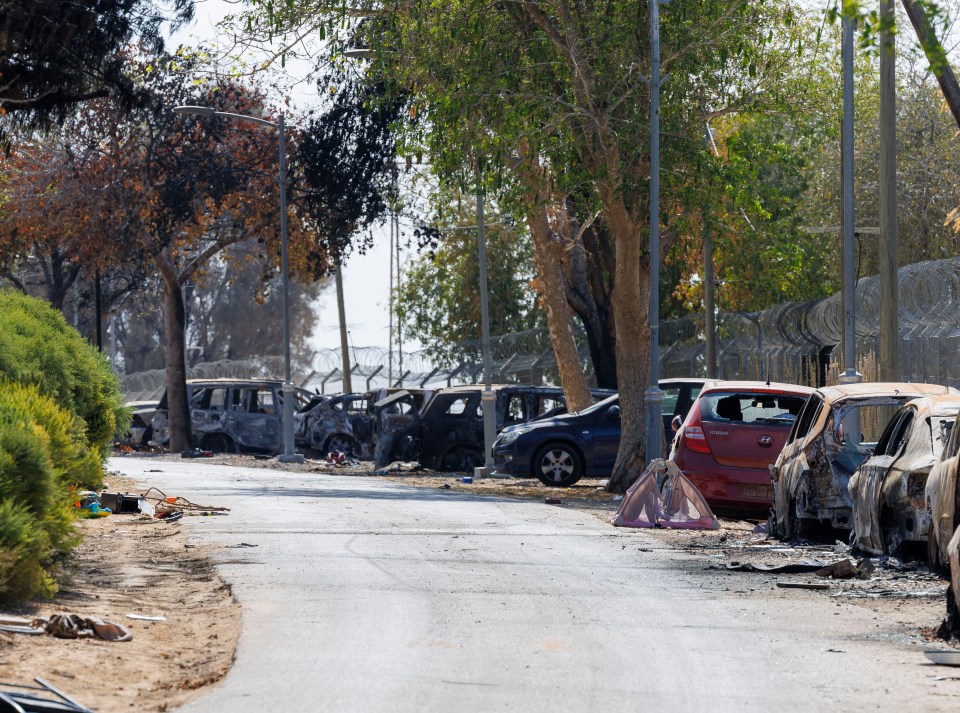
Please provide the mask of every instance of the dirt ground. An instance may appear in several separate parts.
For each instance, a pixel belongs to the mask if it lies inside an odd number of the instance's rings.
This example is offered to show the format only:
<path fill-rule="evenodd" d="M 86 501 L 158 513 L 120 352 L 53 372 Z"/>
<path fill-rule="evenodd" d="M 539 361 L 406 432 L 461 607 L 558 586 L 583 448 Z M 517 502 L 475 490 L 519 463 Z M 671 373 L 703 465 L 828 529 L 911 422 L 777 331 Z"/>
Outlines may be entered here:
<path fill-rule="evenodd" d="M 222 678 L 232 664 L 240 627 L 240 608 L 234 601 L 229 587 L 216 575 L 204 549 L 188 545 L 186 533 L 180 522 L 167 523 L 119 513 L 110 517 L 78 521 L 85 540 L 76 552 L 59 594 L 51 601 L 39 600 L 1 614 L 28 618 L 65 612 L 98 617 L 126 626 L 134 636 L 130 642 L 108 642 L 96 638 L 62 639 L 46 635 L 0 634 L 0 681 L 28 685 L 38 675 L 78 702 L 101 713 L 125 711 L 167 711 L 185 703 Z M 108 480 L 108 491 L 132 492 L 133 484 L 114 476 Z M 127 618 L 129 614 L 165 617 L 166 621 L 152 622 Z"/>
<path fill-rule="evenodd" d="M 61 612 L 95 615 L 124 625 L 134 633 L 133 641 L 114 643 L 93 639 L 67 640 L 50 637 L 0 633 L 0 681 L 27 683 L 39 675 L 81 703 L 102 713 L 136 710 L 165 712 L 185 703 L 222 679 L 232 663 L 240 628 L 240 607 L 208 561 L 210 550 L 189 545 L 182 522 L 168 523 L 122 514 L 78 523 L 85 536 L 59 595 L 53 601 L 38 601 L 0 615 L 43 616 Z M 717 531 L 644 530 L 656 540 L 656 548 L 678 552 L 681 567 L 719 581 L 727 591 L 742 596 L 773 589 L 782 598 L 819 598 L 827 606 L 846 604 L 871 609 L 880 626 L 933 641 L 945 611 L 946 579 L 927 571 L 925 564 L 887 559 L 863 563 L 841 543 L 780 543 L 755 530 L 757 523 L 725 518 Z M 464 474 L 431 473 L 401 463 L 375 473 L 366 462 L 338 466 L 315 460 L 296 465 L 250 456 L 218 456 L 204 461 L 236 466 L 293 469 L 301 472 L 380 478 L 413 487 L 438 488 L 545 502 L 553 506 L 581 510 L 609 524 L 619 504 L 619 498 L 605 491 L 601 480 L 585 479 L 570 488 L 546 488 L 535 479 L 487 478 L 464 482 Z M 874 571 L 852 579 L 821 578 L 810 572 L 792 573 L 730 569 L 747 565 L 772 566 L 815 560 L 827 565 L 848 559 Z M 107 489 L 134 493 L 133 484 L 113 475 Z M 128 613 L 167 617 L 163 622 L 151 622 L 127 618 Z M 652 548 L 643 546 L 633 555 L 641 557 Z M 176 459 L 180 456 L 160 455 L 157 460 Z M 816 585 L 821 589 L 783 588 Z"/>

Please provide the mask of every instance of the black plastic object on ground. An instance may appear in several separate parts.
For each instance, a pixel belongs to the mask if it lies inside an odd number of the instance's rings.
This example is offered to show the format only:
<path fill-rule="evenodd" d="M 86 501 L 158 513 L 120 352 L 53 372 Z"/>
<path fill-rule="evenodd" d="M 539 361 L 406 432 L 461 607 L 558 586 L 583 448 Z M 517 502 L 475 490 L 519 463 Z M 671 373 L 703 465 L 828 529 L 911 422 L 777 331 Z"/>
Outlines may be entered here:
<path fill-rule="evenodd" d="M 93 713 L 92 710 L 82 705 L 57 689 L 40 677 L 35 677 L 35 681 L 40 686 L 32 686 L 4 683 L 0 682 L 0 713 L 53 713 L 57 712 L 80 713 Z"/>

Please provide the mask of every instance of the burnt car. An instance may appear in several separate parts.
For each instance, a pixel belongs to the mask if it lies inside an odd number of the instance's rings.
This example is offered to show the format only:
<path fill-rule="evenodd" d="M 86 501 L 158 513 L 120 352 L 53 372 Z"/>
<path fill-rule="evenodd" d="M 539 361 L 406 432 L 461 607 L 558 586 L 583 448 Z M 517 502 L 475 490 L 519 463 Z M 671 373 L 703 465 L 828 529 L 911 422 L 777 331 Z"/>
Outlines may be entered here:
<path fill-rule="evenodd" d="M 423 466 L 436 470 L 467 471 L 484 464 L 484 431 L 482 402 L 483 385 L 452 387 L 438 391 L 421 414 L 419 460 Z M 510 427 L 566 411 L 562 388 L 553 386 L 513 385 L 491 385 L 496 401 L 496 433 Z M 613 393 L 607 390 L 592 390 L 592 397 L 602 398 Z"/>
<path fill-rule="evenodd" d="M 296 445 L 314 453 L 323 455 L 336 451 L 359 458 L 372 458 L 373 417 L 369 412 L 369 402 L 364 394 L 351 393 L 335 395 L 316 395 L 294 415 Z"/>
<path fill-rule="evenodd" d="M 699 490 L 712 508 L 767 513 L 773 498 L 768 467 L 775 461 L 786 441 L 794 422 L 813 390 L 809 387 L 779 383 L 744 381 L 729 381 L 705 385 L 674 439 L 671 459 Z"/>
<path fill-rule="evenodd" d="M 187 381 L 186 387 L 190 417 L 192 445 L 215 453 L 233 453 L 245 451 L 275 455 L 283 451 L 282 434 L 282 381 L 266 379 L 199 379 Z M 153 436 L 150 445 L 164 447 L 170 442 L 166 392 L 152 420 Z M 311 393 L 297 388 L 295 411 L 310 401 Z"/>
<path fill-rule="evenodd" d="M 128 432 L 117 441 L 122 445 L 138 448 L 147 447 L 153 437 L 152 420 L 160 403 L 155 400 L 125 402 L 124 407 L 131 411 L 131 423 Z"/>
<path fill-rule="evenodd" d="M 912 400 L 895 413 L 880 437 L 871 456 L 856 470 L 849 481 L 855 542 L 860 549 L 872 554 L 896 554 L 904 542 L 923 542 L 927 540 L 931 514 L 927 507 L 925 493 L 929 474 L 943 451 L 960 407 L 960 397 L 942 396 Z"/>
<path fill-rule="evenodd" d="M 957 423 L 960 419 L 959 413 L 956 418 L 946 424 L 941 424 L 941 428 L 948 427 L 945 443 L 938 459 L 931 470 L 925 486 L 925 505 L 930 517 L 927 539 L 928 547 L 928 561 L 932 569 L 946 567 L 948 563 L 948 547 L 951 537 L 960 525 L 960 489 L 958 489 L 958 464 L 960 464 L 960 430 Z"/>
<path fill-rule="evenodd" d="M 943 386 L 919 383 L 865 383 L 823 387 L 814 391 L 800 413 L 780 455 L 770 471 L 774 494 L 774 504 L 770 519 L 770 533 L 783 538 L 797 536 L 803 524 L 822 523 L 836 529 L 851 529 L 853 525 L 852 504 L 848 485 L 852 475 L 873 452 L 881 434 L 896 409 L 913 399 L 929 396 L 958 395 L 959 391 Z"/>
<path fill-rule="evenodd" d="M 434 395 L 433 390 L 417 389 L 385 388 L 367 393 L 368 405 L 368 413 L 372 427 L 368 447 L 373 452 L 376 467 L 381 468 L 395 461 L 407 461 L 418 460 L 420 444 L 420 424 L 421 412 Z"/>

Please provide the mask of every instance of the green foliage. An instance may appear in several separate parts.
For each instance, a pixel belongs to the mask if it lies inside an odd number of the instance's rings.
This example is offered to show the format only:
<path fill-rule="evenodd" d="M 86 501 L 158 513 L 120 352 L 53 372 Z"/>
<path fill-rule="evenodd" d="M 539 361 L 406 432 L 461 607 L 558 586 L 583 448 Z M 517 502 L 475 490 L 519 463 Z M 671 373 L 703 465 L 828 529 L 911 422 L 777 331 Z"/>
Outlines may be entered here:
<path fill-rule="evenodd" d="M 57 590 L 54 575 L 57 564 L 79 540 L 72 524 L 75 515 L 72 506 L 74 484 L 81 483 L 86 487 L 99 485 L 100 463 L 86 445 L 81 422 L 32 386 L 6 382 L 0 384 L 0 602 L 16 602 L 32 596 L 50 596 Z"/>
<path fill-rule="evenodd" d="M 396 294 L 398 318 L 405 335 L 417 339 L 439 364 L 455 365 L 469 350 L 464 343 L 481 339 L 481 324 L 477 232 L 474 227 L 443 231 L 434 233 L 431 248 L 405 269 L 400 289 Z M 537 305 L 532 285 L 532 246 L 527 236 L 497 221 L 494 216 L 486 231 L 490 332 L 494 336 L 523 331 L 543 324 L 545 314 Z M 475 216 L 463 216 L 461 223 L 475 225 Z"/>
<path fill-rule="evenodd" d="M 108 444 L 118 432 L 124 432 L 128 426 L 129 417 L 123 408 L 119 383 L 105 358 L 83 339 L 80 334 L 67 325 L 62 315 L 41 300 L 10 291 L 0 291 L 0 378 L 36 386 L 40 392 L 51 397 L 59 406 L 80 419 L 85 446 L 102 458 L 106 457 Z"/>

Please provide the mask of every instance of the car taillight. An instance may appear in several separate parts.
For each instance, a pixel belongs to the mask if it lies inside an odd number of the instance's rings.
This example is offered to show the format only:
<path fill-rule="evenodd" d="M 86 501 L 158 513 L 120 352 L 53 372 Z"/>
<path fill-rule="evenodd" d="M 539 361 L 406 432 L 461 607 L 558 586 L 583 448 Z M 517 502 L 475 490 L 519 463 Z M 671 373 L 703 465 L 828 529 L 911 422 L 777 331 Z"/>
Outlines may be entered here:
<path fill-rule="evenodd" d="M 702 427 L 699 410 L 699 404 L 695 404 L 689 423 L 683 427 L 683 437 L 687 448 L 692 451 L 699 453 L 710 454 L 711 450 L 704 433 Z"/>

